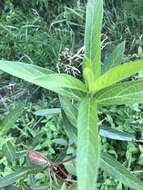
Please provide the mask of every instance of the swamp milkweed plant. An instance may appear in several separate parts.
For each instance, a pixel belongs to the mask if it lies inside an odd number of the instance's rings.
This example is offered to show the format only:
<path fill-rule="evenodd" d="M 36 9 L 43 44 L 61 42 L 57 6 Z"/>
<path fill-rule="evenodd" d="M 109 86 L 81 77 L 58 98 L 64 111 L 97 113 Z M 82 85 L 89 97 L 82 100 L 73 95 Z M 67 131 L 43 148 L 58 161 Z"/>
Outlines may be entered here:
<path fill-rule="evenodd" d="M 65 98 L 75 100 L 79 102 L 79 107 L 77 115 L 76 127 L 77 131 L 77 153 L 76 157 L 77 183 L 77 190 L 95 190 L 97 185 L 98 172 L 99 168 L 118 180 L 126 186 L 132 189 L 143 190 L 143 182 L 134 175 L 107 153 L 102 153 L 99 132 L 99 124 L 98 111 L 99 107 L 106 106 L 128 104 L 126 105 L 137 103 L 143 103 L 143 80 L 129 81 L 122 81 L 132 75 L 136 74 L 141 71 L 143 71 L 143 60 L 137 60 L 127 63 L 121 64 L 124 50 L 124 43 L 117 47 L 113 52 L 105 64 L 101 64 L 101 34 L 103 15 L 103 0 L 88 0 L 86 11 L 86 18 L 84 44 L 85 49 L 82 67 L 83 79 L 81 80 L 67 74 L 58 74 L 51 70 L 34 65 L 13 61 L 8 61 L 0 60 L 0 70 L 44 88 L 52 91 Z M 6 178 L 2 178 L 0 181 L 0 187 L 4 188 L 4 184 L 2 187 L 2 181 Z M 39 161 L 44 161 L 43 157 L 39 156 Z"/>

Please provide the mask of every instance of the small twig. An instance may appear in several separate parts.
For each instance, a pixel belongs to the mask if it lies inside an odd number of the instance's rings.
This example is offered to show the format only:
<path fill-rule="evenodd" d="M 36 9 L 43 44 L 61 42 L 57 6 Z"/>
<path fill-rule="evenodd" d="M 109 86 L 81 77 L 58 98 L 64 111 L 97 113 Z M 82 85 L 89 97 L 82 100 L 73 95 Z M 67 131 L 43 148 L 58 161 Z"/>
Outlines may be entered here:
<path fill-rule="evenodd" d="M 56 163 L 52 163 L 52 166 L 55 167 L 55 168 L 60 170 L 65 177 L 68 177 L 68 174 Z"/>
<path fill-rule="evenodd" d="M 75 155 L 70 158 L 59 163 L 60 164 L 62 164 L 70 161 L 75 159 L 76 157 L 76 155 Z"/>
<path fill-rule="evenodd" d="M 136 139 L 135 142 L 138 143 L 143 143 L 143 140 L 139 139 L 140 140 Z"/>

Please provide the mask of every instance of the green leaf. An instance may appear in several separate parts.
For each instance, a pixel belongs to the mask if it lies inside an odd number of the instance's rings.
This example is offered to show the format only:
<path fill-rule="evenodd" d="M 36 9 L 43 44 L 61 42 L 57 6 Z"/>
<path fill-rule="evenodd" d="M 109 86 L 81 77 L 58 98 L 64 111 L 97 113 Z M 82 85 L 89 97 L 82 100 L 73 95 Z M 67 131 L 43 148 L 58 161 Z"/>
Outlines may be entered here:
<path fill-rule="evenodd" d="M 125 64 L 117 66 L 111 69 L 96 80 L 94 82 L 92 85 L 92 92 L 94 93 L 104 88 L 112 85 L 128 77 L 137 73 L 138 72 L 143 71 L 143 60 L 138 60 Z"/>
<path fill-rule="evenodd" d="M 71 160 L 71 161 L 66 162 L 65 161 L 64 166 L 70 175 L 72 175 L 76 176 L 76 165 L 75 160 Z"/>
<path fill-rule="evenodd" d="M 112 86 L 107 88 L 100 91 L 95 95 L 95 99 L 97 100 L 98 104 L 105 105 L 115 105 L 128 104 L 139 103 L 143 103 L 143 80 L 139 80 L 141 81 L 131 81 L 122 83 L 115 86 Z"/>
<path fill-rule="evenodd" d="M 49 189 L 49 185 L 43 185 L 45 186 L 41 185 L 39 186 L 34 186 L 30 187 L 33 189 L 31 190 L 48 190 Z"/>
<path fill-rule="evenodd" d="M 77 128 L 69 122 L 68 118 L 67 117 L 67 116 L 63 110 L 62 113 L 62 121 L 63 127 L 65 132 L 69 138 L 70 139 L 72 139 L 75 143 L 77 140 Z"/>
<path fill-rule="evenodd" d="M 21 188 L 19 187 L 13 186 L 15 185 L 12 185 L 5 187 L 5 190 L 21 190 Z"/>
<path fill-rule="evenodd" d="M 41 78 L 36 78 L 31 82 L 33 83 L 40 86 L 55 92 L 61 94 L 59 95 L 67 96 L 71 98 L 74 98 L 79 100 L 84 94 L 86 92 L 86 88 L 84 84 L 79 80 L 69 75 L 65 74 L 50 74 L 46 76 Z"/>
<path fill-rule="evenodd" d="M 64 182 L 61 188 L 61 190 L 67 190 L 67 188 L 65 183 Z"/>
<path fill-rule="evenodd" d="M 11 141 L 8 141 L 4 143 L 2 147 L 3 154 L 6 156 L 7 160 L 11 163 L 15 162 L 16 158 L 16 151 L 15 147 L 12 143 Z"/>
<path fill-rule="evenodd" d="M 104 126 L 100 127 L 100 131 L 99 133 L 101 136 L 116 140 L 127 141 L 134 141 L 136 140 L 134 135 L 133 134 L 121 131 L 107 127 L 102 127 Z"/>
<path fill-rule="evenodd" d="M 125 49 L 125 41 L 117 45 L 113 51 L 110 55 L 109 57 L 103 66 L 102 70 L 103 72 L 103 73 L 110 69 L 111 68 L 116 66 L 122 63 Z"/>
<path fill-rule="evenodd" d="M 68 189 L 71 190 L 77 190 L 77 184 L 75 184 L 73 185 Z"/>
<path fill-rule="evenodd" d="M 23 185 L 22 183 L 22 190 L 32 190 L 32 189 L 28 184 L 24 183 Z"/>
<path fill-rule="evenodd" d="M 40 116 L 44 116 L 57 114 L 61 113 L 61 109 L 59 108 L 52 108 L 50 109 L 42 109 L 35 112 L 34 113 L 35 115 Z"/>
<path fill-rule="evenodd" d="M 100 166 L 102 170 L 103 170 L 109 175 L 116 179 L 122 183 L 126 186 L 132 189 L 141 190 L 143 190 L 143 182 L 139 180 L 136 176 L 132 174 L 120 163 L 112 157 L 106 153 L 103 153 L 101 156 Z"/>
<path fill-rule="evenodd" d="M 91 190 L 95 190 L 96 186 L 96 182 L 98 173 L 99 162 L 100 156 L 100 139 L 98 133 L 98 126 L 97 107 L 96 103 L 93 99 L 89 98 L 84 98 L 81 103 L 79 110 L 78 121 L 77 123 L 78 131 L 77 154 L 77 166 L 78 186 L 78 190 L 85 190 L 89 189 Z"/>
<path fill-rule="evenodd" d="M 60 101 L 62 106 L 64 110 L 64 112 L 62 111 L 63 126 L 66 133 L 70 139 L 72 138 L 76 143 L 77 130 L 76 126 L 77 122 L 77 114 L 78 116 L 77 108 L 73 105 L 71 101 L 68 100 L 68 98 L 62 97 L 61 96 Z M 99 132 L 100 136 L 106 137 L 111 139 L 125 141 L 133 141 L 135 140 L 135 136 L 133 134 L 121 131 L 107 127 L 100 126 Z"/>
<path fill-rule="evenodd" d="M 8 114 L 8 115 L 5 116 L 3 120 L 0 121 L 0 136 L 3 136 L 7 134 L 12 127 L 13 129 L 13 127 L 17 120 L 20 116 L 21 115 L 23 110 L 24 104 L 20 103 L 18 103 L 15 107 L 15 108 L 11 110 Z"/>
<path fill-rule="evenodd" d="M 65 139 L 61 138 L 56 138 L 52 140 L 53 143 L 64 146 L 67 146 L 67 141 Z"/>
<path fill-rule="evenodd" d="M 8 61 L 0 60 L 0 70 L 6 72 L 7 72 L 6 69 L 7 66 L 7 70 L 10 71 L 10 70 L 12 71 L 14 76 L 18 73 L 22 73 L 21 74 L 23 78 L 29 77 L 28 78 L 34 76 L 32 77 L 38 76 L 40 77 L 45 76 L 45 75 L 54 73 L 53 71 L 46 68 L 42 68 L 42 67 L 31 64 L 23 63 L 24 62 L 12 61 Z M 10 65 L 10 68 L 8 68 L 10 63 L 11 64 L 13 65 Z M 13 66 L 13 70 L 12 68 Z M 15 73 L 14 71 L 15 69 Z"/>
<path fill-rule="evenodd" d="M 86 88 L 84 84 L 79 80 L 69 75 L 65 74 L 49 74 L 49 70 L 46 69 L 46 70 L 40 67 L 39 69 L 39 67 L 35 69 L 35 66 L 31 65 L 31 67 L 27 64 L 17 62 L 1 61 L 0 62 L 0 66 L 1 70 L 19 78 L 24 79 L 24 80 L 32 83 L 39 86 L 50 90 L 65 96 L 70 96 L 68 97 L 73 98 L 80 99 L 80 96 L 83 95 L 83 91 L 84 93 L 86 92 Z"/>
<path fill-rule="evenodd" d="M 61 107 L 62 107 L 64 111 L 67 116 L 67 117 L 72 125 L 75 126 L 77 126 L 77 116 L 78 112 L 76 108 L 73 103 L 68 99 L 70 98 L 65 97 L 61 97 L 60 95 L 59 100 L 60 98 Z"/>
<path fill-rule="evenodd" d="M 3 188 L 16 183 L 17 181 L 26 176 L 27 176 L 29 170 L 27 169 L 19 169 L 17 170 L 11 174 L 7 175 L 8 176 L 2 177 L 0 179 L 0 188 Z"/>
<path fill-rule="evenodd" d="M 101 31 L 103 15 L 103 0 L 88 0 L 88 2 L 86 12 L 86 17 L 85 36 L 85 57 L 89 59 L 92 71 L 94 73 L 94 77 L 96 78 L 100 75 L 101 71 Z M 86 67 L 85 64 L 84 67 Z"/>
<path fill-rule="evenodd" d="M 0 75 L 3 74 L 3 71 L 0 70 Z"/>
<path fill-rule="evenodd" d="M 78 114 L 77 109 L 68 98 L 62 97 L 60 98 L 61 106 L 63 107 L 64 111 L 62 111 L 63 127 L 66 133 L 69 138 L 74 140 L 74 142 L 76 142 L 77 134 L 77 127 L 76 129 L 77 123 L 77 116 Z M 116 140 L 129 141 L 133 141 L 135 140 L 135 136 L 132 134 L 125 132 L 124 132 L 114 129 L 107 127 L 100 126 L 99 132 L 100 136 L 101 136 Z"/>

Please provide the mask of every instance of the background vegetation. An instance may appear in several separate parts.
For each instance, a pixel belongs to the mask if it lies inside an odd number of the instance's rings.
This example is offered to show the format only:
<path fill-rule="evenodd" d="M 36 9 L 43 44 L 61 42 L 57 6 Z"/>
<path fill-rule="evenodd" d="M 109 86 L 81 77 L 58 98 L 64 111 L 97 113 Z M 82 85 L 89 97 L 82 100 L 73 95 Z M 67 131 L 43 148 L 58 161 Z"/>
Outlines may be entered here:
<path fill-rule="evenodd" d="M 68 73 L 76 75 L 80 78 L 80 62 L 82 58 L 82 50 L 77 56 L 77 52 L 83 47 L 83 41 L 85 17 L 85 9 L 86 1 L 61 0 L 57 1 L 34 0 L 30 1 L 26 0 L 16 1 L 8 0 L 4 1 L 0 0 L 0 53 L 1 59 L 22 61 L 49 68 L 55 71 Z M 72 138 L 68 136 L 61 119 L 61 114 L 48 114 L 41 116 L 34 114 L 36 110 L 59 107 L 60 105 L 55 94 L 52 94 L 42 89 L 11 77 L 9 81 L 9 75 L 3 74 L 0 77 L 0 115 L 2 120 L 13 108 L 21 107 L 24 111 L 17 121 L 15 125 L 6 131 L 2 132 L 0 142 L 0 175 L 5 176 L 10 173 L 14 167 L 24 166 L 27 161 L 27 150 L 32 149 L 41 152 L 53 161 L 60 160 L 69 155 L 75 153 L 75 145 Z M 138 58 L 143 57 L 142 47 L 143 45 L 143 12 L 142 14 L 143 4 L 142 0 L 134 1 L 136 0 L 107 0 L 105 3 L 104 22 L 102 34 L 102 47 L 104 53 L 102 59 L 107 59 L 108 55 L 117 44 L 122 41 L 126 41 L 126 59 L 131 60 Z M 110 110 L 105 107 L 99 115 L 103 120 L 103 126 L 111 127 L 133 133 L 137 139 L 143 139 L 143 106 L 138 104 L 127 107 L 121 106 L 111 107 Z M 123 163 L 129 169 L 142 179 L 143 151 L 142 143 L 122 142 L 102 138 L 104 152 L 108 152 Z M 98 189 L 103 190 L 119 190 L 126 189 L 123 185 L 102 173 L 101 172 L 98 181 Z M 32 179 L 31 175 L 29 179 L 33 185 L 33 189 L 40 185 L 44 185 L 49 183 L 49 178 L 47 173 L 37 173 Z M 18 185 L 21 189 L 21 184 L 24 189 L 29 188 L 23 185 L 25 182 L 18 181 Z M 10 148 L 14 154 L 10 155 L 7 147 L 11 147 Z M 142 77 L 142 72 L 138 77 Z M 1 121 L 0 127 L 3 127 Z M 24 103 L 17 103 L 19 101 Z M 36 180 L 36 187 L 34 186 Z"/>

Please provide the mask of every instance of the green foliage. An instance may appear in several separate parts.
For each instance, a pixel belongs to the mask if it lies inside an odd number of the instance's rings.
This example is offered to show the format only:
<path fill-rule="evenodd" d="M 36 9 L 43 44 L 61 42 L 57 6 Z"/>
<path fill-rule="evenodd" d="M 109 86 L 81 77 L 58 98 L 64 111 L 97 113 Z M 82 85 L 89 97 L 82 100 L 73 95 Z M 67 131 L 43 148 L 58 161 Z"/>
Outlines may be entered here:
<path fill-rule="evenodd" d="M 101 31 L 103 12 L 103 2 L 102 0 L 99 0 L 95 1 L 88 1 L 88 3 L 86 11 L 86 18 L 85 37 L 85 58 L 89 60 L 88 64 L 85 60 L 85 64 L 83 69 L 83 73 L 84 73 L 84 69 L 91 69 L 91 74 L 93 71 L 94 77 L 94 78 L 98 78 L 96 77 L 100 76 L 101 70 L 101 47 L 100 49 L 101 43 L 100 45 L 101 37 Z"/>
<path fill-rule="evenodd" d="M 123 42 L 121 43 L 115 47 L 115 48 L 111 54 L 110 54 L 108 58 L 104 64 L 102 68 L 102 72 L 104 73 L 105 72 L 111 68 L 120 64 L 123 62 L 123 58 L 125 49 L 125 42 Z"/>
<path fill-rule="evenodd" d="M 100 139 L 98 133 L 98 123 L 97 110 L 96 112 L 97 106 L 96 101 L 91 98 L 86 98 L 82 100 L 79 110 L 78 120 L 77 123 L 78 132 L 77 153 L 77 167 L 78 185 L 78 189 L 81 190 L 91 189 L 94 190 L 96 187 L 96 183 L 98 172 L 99 163 L 100 155 Z"/>
<path fill-rule="evenodd" d="M 0 188 L 3 188 L 13 184 L 17 181 L 19 180 L 23 177 L 27 175 L 29 171 L 27 167 L 26 169 L 22 168 L 24 169 L 20 169 L 7 176 L 0 179 Z"/>
<path fill-rule="evenodd" d="M 101 90 L 103 88 L 105 88 L 114 84 L 121 81 L 122 80 L 128 78 L 128 77 L 137 73 L 141 71 L 142 71 L 143 67 L 143 60 L 136 60 L 136 61 L 121 65 L 115 67 L 111 69 L 104 74 L 96 80 L 94 82 L 91 88 L 92 91 L 95 92 Z"/>
<path fill-rule="evenodd" d="M 20 103 L 22 104 L 18 103 L 20 104 L 17 104 L 15 108 L 9 112 L 9 114 L 4 117 L 0 122 L 0 136 L 2 137 L 6 135 L 9 131 L 12 127 L 13 129 L 13 127 L 17 120 L 19 118 L 23 111 L 24 104 Z"/>
<path fill-rule="evenodd" d="M 63 30 L 57 31 L 55 27 L 50 30 L 51 19 L 56 18 L 55 11 L 58 15 L 57 9 L 59 4 L 56 4 L 56 8 L 53 6 L 55 13 L 52 8 L 48 6 L 47 9 L 49 9 L 42 12 L 44 13 L 39 15 L 40 9 L 40 1 L 33 1 L 24 1 L 24 3 L 13 1 L 6 2 L 4 11 L 1 12 L 0 25 L 0 30 L 1 40 L 0 47 L 1 57 L 10 60 L 20 60 L 26 62 L 33 63 L 37 65 L 45 66 L 47 65 L 55 68 L 56 64 L 58 61 L 58 54 L 66 47 L 70 48 L 71 40 L 71 36 L 70 32 L 66 32 Z M 48 19 L 44 20 L 44 14 L 49 14 L 47 15 Z M 49 24 L 49 17 L 51 18 Z M 59 10 L 63 10 L 63 7 Z M 49 63 L 46 63 L 48 59 Z M 41 9 L 42 7 L 44 5 L 41 5 Z"/>
<path fill-rule="evenodd" d="M 9 141 L 8 141 L 4 143 L 2 147 L 3 154 L 4 154 L 9 162 L 14 163 L 15 163 L 16 157 L 16 150 L 14 145 Z"/>
<path fill-rule="evenodd" d="M 64 125 L 66 126 L 65 129 L 64 129 L 69 137 L 69 138 L 73 137 L 72 138 L 76 139 L 77 133 L 77 128 L 76 130 L 77 122 L 77 116 L 78 114 L 77 109 L 67 98 L 61 97 L 60 96 L 60 100 L 62 108 L 64 111 L 62 113 L 62 117 Z M 101 125 L 99 129 L 99 132 L 100 136 L 105 137 L 107 137 L 111 139 L 126 141 L 134 141 L 136 140 L 134 134 L 125 132 L 108 127 L 105 127 Z M 99 101 L 98 103 L 100 103 Z"/>
<path fill-rule="evenodd" d="M 110 88 L 110 87 L 104 90 L 104 93 L 102 90 L 97 96 L 97 102 L 98 100 L 99 104 L 108 105 L 115 105 L 127 104 L 142 103 L 143 97 L 142 89 L 143 87 L 143 82 L 142 80 L 140 81 L 134 81 L 126 82 L 122 84 L 119 84 Z"/>
<path fill-rule="evenodd" d="M 49 109 L 45 109 L 39 110 L 33 113 L 38 116 L 43 116 L 50 115 L 57 114 L 61 113 L 61 109 L 59 108 L 53 108 Z"/>
<path fill-rule="evenodd" d="M 117 179 L 128 187 L 139 190 L 139 189 L 143 189 L 143 186 L 142 181 L 141 181 L 133 175 L 121 164 L 109 155 L 107 154 L 102 154 L 101 157 L 101 163 L 100 161 L 101 168 L 111 176 L 112 176 Z"/>
<path fill-rule="evenodd" d="M 123 57 L 125 46 L 124 42 L 118 45 L 107 60 L 105 70 L 106 72 L 101 75 L 101 39 L 100 41 L 103 12 L 103 1 L 95 0 L 89 0 L 87 7 L 86 17 L 85 38 L 85 51 L 83 63 L 83 77 L 85 82 L 67 74 L 60 74 L 55 73 L 50 70 L 31 64 L 27 64 L 14 61 L 13 62 L 1 60 L 0 65 L 1 70 L 19 78 L 45 88 L 63 96 L 60 99 L 62 109 L 58 110 L 58 114 L 60 114 L 62 122 L 63 128 L 71 141 L 69 145 L 63 137 L 65 133 L 61 132 L 59 139 L 57 130 L 53 124 L 53 111 L 48 109 L 46 113 L 38 114 L 40 116 L 47 117 L 44 127 L 35 129 L 33 128 L 31 123 L 22 130 L 19 125 L 18 130 L 22 133 L 21 138 L 26 141 L 26 145 L 22 145 L 28 149 L 46 150 L 44 151 L 47 152 L 47 146 L 49 154 L 55 153 L 51 145 L 53 143 L 58 144 L 62 153 L 59 160 L 63 160 L 63 149 L 67 154 L 71 154 L 75 153 L 75 146 L 77 146 L 77 165 L 76 163 L 78 181 L 78 190 L 84 190 L 89 189 L 93 190 L 98 187 L 97 177 L 100 177 L 99 166 L 110 175 L 118 180 L 126 186 L 137 189 L 142 189 L 142 182 L 133 174 L 107 154 L 101 154 L 99 150 L 107 151 L 104 143 L 100 143 L 99 135 L 122 141 L 137 141 L 134 135 L 113 129 L 105 129 L 105 127 L 99 127 L 103 123 L 98 122 L 102 116 L 99 111 L 105 108 L 101 106 L 141 103 L 143 98 L 142 93 L 142 80 L 138 81 L 121 82 L 121 80 L 125 79 L 142 71 L 143 65 L 143 61 L 139 60 L 120 65 L 123 61 Z M 35 179 L 33 176 L 34 172 L 33 167 L 30 167 L 30 163 L 19 158 L 20 160 L 18 165 L 20 168 L 28 164 L 29 168 L 17 170 L 10 175 L 11 171 L 7 171 L 8 175 L 0 179 L 0 187 L 2 188 L 11 185 L 10 189 L 16 186 L 26 189 L 40 189 L 51 188 L 51 181 L 44 172 L 42 167 L 41 169 L 36 171 Z M 16 154 L 16 150 L 20 148 L 13 146 L 13 142 L 9 140 L 5 140 L 1 146 L 3 151 L 2 156 L 5 156 L 10 164 L 18 160 Z M 108 122 L 111 124 L 112 128 L 115 128 L 112 116 L 106 113 Z M 133 152 L 139 151 L 133 146 L 128 153 L 128 158 Z M 38 180 L 42 185 L 33 188 L 33 186 Z M 41 7 L 47 8 L 47 4 L 42 1 Z M 51 24 L 51 26 L 64 22 L 60 20 L 59 21 Z M 55 188 L 57 189 L 61 188 L 61 184 L 55 184 Z M 111 149 L 109 153 L 117 155 L 117 153 Z M 54 124 L 59 127 L 59 121 L 55 120 Z M 24 154 L 25 157 L 27 152 L 19 151 L 20 154 Z M 129 162 L 128 169 L 133 161 L 132 162 L 129 158 Z M 16 120 L 11 117 L 9 118 L 15 123 Z M 142 163 L 142 155 L 140 157 L 139 163 Z M 33 140 L 30 143 L 29 134 Z M 62 187 L 62 189 L 66 189 L 65 183 Z M 8 127 L 6 133 L 12 128 Z M 47 184 L 48 181 L 48 185 L 42 187 L 43 184 Z M 142 150 L 140 147 L 140 152 L 142 154 Z M 77 188 L 73 186 L 72 189 Z M 101 166 L 99 163 L 101 160 Z"/>
<path fill-rule="evenodd" d="M 111 139 L 123 141 L 135 141 L 135 136 L 133 134 L 121 131 L 119 131 L 115 129 L 107 127 L 100 127 L 100 129 L 99 134 L 104 137 L 107 137 Z"/>
<path fill-rule="evenodd" d="M 68 118 L 68 119 L 72 125 L 76 127 L 77 121 L 77 115 L 78 113 L 76 108 L 68 98 L 63 97 L 59 97 L 60 99 L 60 101 L 62 108 L 66 114 Z"/>
<path fill-rule="evenodd" d="M 105 5 L 104 30 L 109 38 L 109 42 L 112 41 L 114 43 L 121 41 L 120 42 L 125 39 L 126 41 L 126 54 L 128 55 L 129 59 L 132 58 L 137 58 L 134 54 L 138 46 L 142 46 L 143 45 L 142 34 L 143 21 L 143 17 L 141 13 L 142 7 L 142 0 L 137 0 L 139 1 L 133 0 L 130 1 L 126 0 L 117 0 L 119 1 L 113 0 L 105 0 Z M 111 49 L 113 49 L 115 44 L 111 44 Z"/>
<path fill-rule="evenodd" d="M 1 61 L 0 64 L 2 70 L 14 76 L 16 76 L 27 81 L 40 86 L 47 89 L 51 90 L 60 94 L 60 95 L 71 96 L 74 98 L 79 99 L 80 97 L 80 95 L 76 94 L 76 92 L 74 94 L 74 90 L 76 91 L 76 90 L 80 92 L 86 92 L 86 88 L 83 83 L 79 80 L 69 75 L 65 74 L 51 74 L 53 72 L 46 69 L 41 68 L 33 65 L 23 64 L 25 63 L 22 64 L 18 62 L 15 62 Z M 46 74 L 49 73 L 51 73 L 50 74 Z M 58 84 L 57 82 L 58 79 Z"/>

